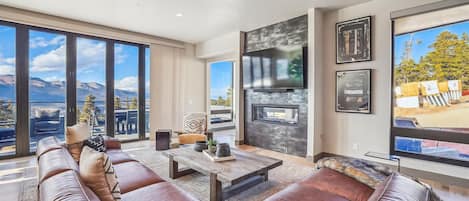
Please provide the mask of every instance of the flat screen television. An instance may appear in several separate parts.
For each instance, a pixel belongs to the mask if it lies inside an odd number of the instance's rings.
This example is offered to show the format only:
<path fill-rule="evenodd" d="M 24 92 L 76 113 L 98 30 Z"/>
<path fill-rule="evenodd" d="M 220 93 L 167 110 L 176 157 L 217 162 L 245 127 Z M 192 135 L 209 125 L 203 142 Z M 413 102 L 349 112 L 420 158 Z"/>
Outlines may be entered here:
<path fill-rule="evenodd" d="M 274 48 L 251 52 L 244 54 L 242 59 L 243 65 L 243 83 L 244 89 L 297 89 L 306 88 L 307 62 L 307 47 L 294 46 L 294 47 Z"/>

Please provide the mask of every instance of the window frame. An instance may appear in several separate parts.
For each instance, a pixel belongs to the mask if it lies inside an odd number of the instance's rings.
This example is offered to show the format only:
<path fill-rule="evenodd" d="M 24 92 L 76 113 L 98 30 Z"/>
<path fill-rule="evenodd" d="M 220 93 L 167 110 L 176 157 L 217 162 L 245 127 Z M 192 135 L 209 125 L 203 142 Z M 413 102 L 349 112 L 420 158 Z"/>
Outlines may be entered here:
<path fill-rule="evenodd" d="M 394 76 L 395 70 L 395 41 L 394 39 L 396 35 L 394 33 L 395 31 L 394 26 L 395 24 L 394 19 L 391 19 L 391 82 L 390 97 L 391 101 L 390 107 L 391 111 L 390 126 L 390 154 L 400 156 L 423 160 L 437 162 L 466 167 L 469 167 L 469 161 L 460 160 L 432 155 L 422 154 L 400 151 L 396 150 L 395 145 L 396 141 L 396 137 L 402 137 L 440 141 L 456 143 L 465 144 L 469 145 L 469 133 L 460 132 L 445 130 L 422 129 L 408 128 L 394 127 L 394 106 L 396 102 L 395 99 L 395 90 L 394 92 L 395 84 Z M 445 26 L 451 24 L 457 23 L 459 22 L 454 22 L 419 30 L 418 31 L 429 29 L 441 26 Z"/>
<path fill-rule="evenodd" d="M 206 71 L 207 78 L 206 83 L 207 87 L 206 87 L 209 93 L 207 95 L 207 125 L 210 127 L 219 125 L 223 125 L 219 128 L 230 127 L 228 126 L 224 126 L 224 124 L 228 124 L 232 123 L 235 124 L 235 107 L 234 103 L 235 97 L 234 90 L 235 92 L 235 66 L 237 62 L 236 59 L 226 58 L 221 58 L 219 59 L 214 59 L 206 62 L 207 73 Z M 213 115 L 217 113 L 212 113 L 211 106 L 211 97 L 210 99 L 211 91 L 211 65 L 217 63 L 221 63 L 223 62 L 230 62 L 231 64 L 231 79 L 232 97 L 231 114 L 231 119 L 230 121 L 226 120 L 218 123 L 212 123 L 211 120 L 211 115 Z"/>
<path fill-rule="evenodd" d="M 0 20 L 0 25 L 7 26 L 15 28 L 16 39 L 15 44 L 16 48 L 15 55 L 16 61 L 15 65 L 16 81 L 16 123 L 15 127 L 16 135 L 16 146 L 15 154 L 10 155 L 0 156 L 0 159 L 8 159 L 26 156 L 34 155 L 35 151 L 30 151 L 30 127 L 29 123 L 30 119 L 29 108 L 29 78 L 30 74 L 29 69 L 29 30 L 52 33 L 63 34 L 66 38 L 66 60 L 65 64 L 66 72 L 66 95 L 65 93 L 66 115 L 65 126 L 70 126 L 76 124 L 76 84 L 77 56 L 76 52 L 77 38 L 83 38 L 97 40 L 106 42 L 106 107 L 109 108 L 114 108 L 114 44 L 116 43 L 132 45 L 138 48 L 138 76 L 139 82 L 138 91 L 139 128 L 138 139 L 132 140 L 125 140 L 121 142 L 127 142 L 148 139 L 145 135 L 145 129 L 140 129 L 145 123 L 145 101 L 144 97 L 145 93 L 145 48 L 151 47 L 147 44 L 142 44 L 114 39 L 78 33 L 70 31 L 60 30 L 14 22 L 4 20 Z M 106 109 L 106 136 L 114 137 L 114 111 Z"/>

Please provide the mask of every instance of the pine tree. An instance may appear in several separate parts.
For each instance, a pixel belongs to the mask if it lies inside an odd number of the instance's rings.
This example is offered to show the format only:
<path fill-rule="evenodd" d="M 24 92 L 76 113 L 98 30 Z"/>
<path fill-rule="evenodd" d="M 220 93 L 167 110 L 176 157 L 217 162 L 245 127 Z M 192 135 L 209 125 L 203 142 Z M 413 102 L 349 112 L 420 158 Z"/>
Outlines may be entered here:
<path fill-rule="evenodd" d="M 463 40 L 459 40 L 458 35 L 452 33 L 448 31 L 444 31 L 439 34 L 433 44 L 428 47 L 433 48 L 433 50 L 427 54 L 426 58 L 431 66 L 432 65 L 435 71 L 435 78 L 439 81 L 452 80 L 456 80 L 460 79 L 463 75 L 463 71 L 462 67 L 463 57 L 462 50 L 464 46 L 462 43 L 464 43 Z"/>
<path fill-rule="evenodd" d="M 80 122 L 91 123 L 92 123 L 94 115 L 96 112 L 95 101 L 96 97 L 90 94 L 91 95 L 86 96 L 83 108 L 81 113 L 80 114 Z"/>
<path fill-rule="evenodd" d="M 137 109 L 138 108 L 138 104 L 137 97 L 133 97 L 131 101 L 129 109 Z"/>
<path fill-rule="evenodd" d="M 116 96 L 114 98 L 114 110 L 118 110 L 122 108 L 121 105 L 120 97 Z"/>
<path fill-rule="evenodd" d="M 225 103 L 225 101 L 220 95 L 217 100 L 217 105 L 223 106 Z"/>
<path fill-rule="evenodd" d="M 227 98 L 224 105 L 228 107 L 230 107 L 232 104 L 232 88 L 228 88 L 227 91 Z"/>

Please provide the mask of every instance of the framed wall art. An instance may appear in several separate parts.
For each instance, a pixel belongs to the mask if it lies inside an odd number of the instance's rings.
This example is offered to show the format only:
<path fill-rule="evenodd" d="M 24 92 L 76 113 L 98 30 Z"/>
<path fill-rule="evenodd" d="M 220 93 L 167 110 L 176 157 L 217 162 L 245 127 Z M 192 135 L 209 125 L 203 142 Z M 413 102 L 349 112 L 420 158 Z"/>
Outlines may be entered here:
<path fill-rule="evenodd" d="M 371 16 L 366 16 L 368 17 L 364 17 L 342 22 L 336 23 L 336 63 L 339 64 L 357 62 L 368 61 L 372 61 L 371 38 Z"/>
<path fill-rule="evenodd" d="M 360 70 L 336 71 L 336 112 L 356 113 L 371 114 L 371 79 L 372 69 L 364 69 Z"/>

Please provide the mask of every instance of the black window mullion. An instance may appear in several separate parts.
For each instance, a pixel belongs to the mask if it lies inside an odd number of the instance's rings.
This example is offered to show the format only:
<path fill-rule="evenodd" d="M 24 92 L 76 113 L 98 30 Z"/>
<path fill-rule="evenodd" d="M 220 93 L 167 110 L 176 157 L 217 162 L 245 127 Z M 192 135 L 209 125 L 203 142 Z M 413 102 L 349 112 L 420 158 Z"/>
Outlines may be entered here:
<path fill-rule="evenodd" d="M 29 41 L 29 31 L 26 25 L 17 25 L 16 28 L 16 103 L 17 101 L 16 110 L 16 150 L 17 156 L 22 156 L 29 155 L 30 152 L 29 147 L 30 122 L 29 119 Z"/>
<path fill-rule="evenodd" d="M 114 59 L 115 55 L 114 48 L 114 41 L 111 40 L 107 40 L 106 45 L 106 131 L 108 136 L 114 137 L 115 127 L 114 102 Z"/>
<path fill-rule="evenodd" d="M 146 129 L 145 122 L 146 122 L 145 115 L 145 62 L 145 46 L 143 45 L 139 45 L 138 72 L 138 123 L 138 127 L 139 139 L 145 139 L 145 127 Z"/>
<path fill-rule="evenodd" d="M 77 57 L 76 52 L 77 54 L 76 47 L 76 36 L 73 34 L 67 34 L 66 43 L 66 73 L 67 81 L 66 79 L 67 87 L 66 95 L 67 109 L 67 114 L 66 118 L 67 122 L 67 126 L 71 126 L 77 123 L 76 106 L 76 83 Z"/>

